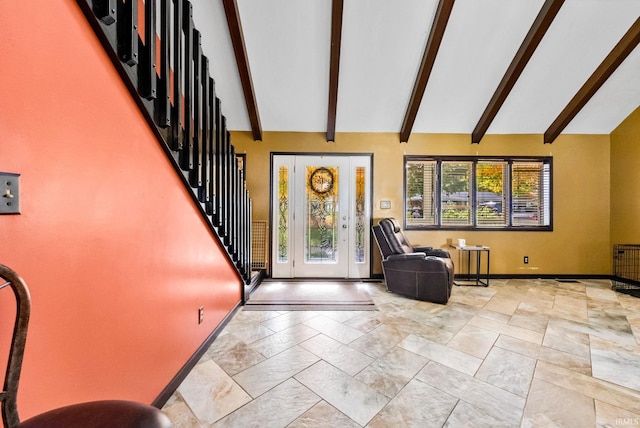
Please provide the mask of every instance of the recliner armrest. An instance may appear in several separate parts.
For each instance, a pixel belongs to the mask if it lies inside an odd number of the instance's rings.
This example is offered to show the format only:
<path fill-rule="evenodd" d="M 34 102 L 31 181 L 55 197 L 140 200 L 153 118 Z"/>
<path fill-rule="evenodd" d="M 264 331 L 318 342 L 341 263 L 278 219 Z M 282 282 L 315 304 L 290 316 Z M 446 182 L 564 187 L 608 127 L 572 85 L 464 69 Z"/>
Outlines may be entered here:
<path fill-rule="evenodd" d="M 425 252 L 425 253 L 433 250 L 433 247 L 429 246 L 413 246 L 414 252 Z"/>
<path fill-rule="evenodd" d="M 432 250 L 427 252 L 426 254 L 429 256 L 433 256 L 443 258 L 450 258 L 450 254 L 447 251 L 439 249 L 434 249 Z"/>
<path fill-rule="evenodd" d="M 434 273 L 442 273 L 448 276 L 453 270 L 453 263 L 451 259 L 432 256 L 427 256 L 423 253 L 406 253 L 408 254 L 392 255 L 382 261 L 384 271 L 395 270 L 418 273 L 423 273 L 427 272 Z"/>
<path fill-rule="evenodd" d="M 413 252 L 415 253 L 411 253 L 393 254 L 388 256 L 386 260 L 390 261 L 395 260 L 404 260 L 421 259 L 425 259 L 427 255 L 423 252 Z"/>

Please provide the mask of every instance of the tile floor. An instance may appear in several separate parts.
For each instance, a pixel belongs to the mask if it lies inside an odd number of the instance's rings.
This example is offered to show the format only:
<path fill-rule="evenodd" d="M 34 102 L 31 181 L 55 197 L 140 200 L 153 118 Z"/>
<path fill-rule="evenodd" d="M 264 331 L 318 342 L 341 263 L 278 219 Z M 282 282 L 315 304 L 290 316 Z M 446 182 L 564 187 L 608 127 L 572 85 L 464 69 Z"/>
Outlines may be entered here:
<path fill-rule="evenodd" d="M 368 284 L 379 311 L 292 312 L 239 310 L 163 409 L 177 427 L 498 427 L 621 427 L 640 426 L 640 299 L 611 291 L 609 281 L 600 280 L 563 283 L 552 280 L 492 280 L 490 287 L 454 287 L 448 306 L 416 301 L 385 292 L 384 284 Z"/>

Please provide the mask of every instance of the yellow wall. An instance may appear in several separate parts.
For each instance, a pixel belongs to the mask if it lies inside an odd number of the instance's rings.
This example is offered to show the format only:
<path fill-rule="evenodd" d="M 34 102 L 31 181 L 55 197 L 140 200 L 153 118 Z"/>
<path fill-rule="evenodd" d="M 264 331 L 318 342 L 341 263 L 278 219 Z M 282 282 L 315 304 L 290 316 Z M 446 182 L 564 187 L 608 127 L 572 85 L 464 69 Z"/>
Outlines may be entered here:
<path fill-rule="evenodd" d="M 609 201 L 610 197 L 609 135 L 562 135 L 551 145 L 543 144 L 541 135 L 487 135 L 478 146 L 470 144 L 470 135 L 454 134 L 414 134 L 408 144 L 400 144 L 397 133 L 337 133 L 335 144 L 326 142 L 323 133 L 296 133 L 264 132 L 262 141 L 253 141 L 249 132 L 234 132 L 231 139 L 238 153 L 246 153 L 248 186 L 253 201 L 254 219 L 269 220 L 270 152 L 322 152 L 373 153 L 373 221 L 390 216 L 403 218 L 403 155 L 408 155 L 553 156 L 554 232 L 436 231 L 406 231 L 412 243 L 446 248 L 449 241 L 464 237 L 469 244 L 481 244 L 491 246 L 491 274 L 562 275 L 610 275 Z M 391 200 L 391 209 L 383 210 L 379 209 L 381 200 Z M 529 256 L 529 265 L 522 264 L 524 255 Z M 381 273 L 377 262 L 373 273 Z"/>
<path fill-rule="evenodd" d="M 611 133 L 611 244 L 640 243 L 640 197 L 640 171 L 638 167 L 638 159 L 640 159 L 640 108 L 638 108 Z"/>

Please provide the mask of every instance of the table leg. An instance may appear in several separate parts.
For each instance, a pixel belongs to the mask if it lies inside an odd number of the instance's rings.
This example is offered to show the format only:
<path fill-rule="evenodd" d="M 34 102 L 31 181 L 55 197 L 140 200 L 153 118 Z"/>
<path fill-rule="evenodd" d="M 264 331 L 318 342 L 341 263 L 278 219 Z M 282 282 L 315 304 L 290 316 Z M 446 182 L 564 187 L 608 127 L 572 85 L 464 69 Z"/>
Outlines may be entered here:
<path fill-rule="evenodd" d="M 481 251 L 476 251 L 476 286 L 480 284 L 480 280 L 481 262 Z"/>
<path fill-rule="evenodd" d="M 486 250 L 487 256 L 487 263 L 486 280 L 485 287 L 488 287 L 489 285 L 489 275 L 490 257 L 490 250 Z"/>

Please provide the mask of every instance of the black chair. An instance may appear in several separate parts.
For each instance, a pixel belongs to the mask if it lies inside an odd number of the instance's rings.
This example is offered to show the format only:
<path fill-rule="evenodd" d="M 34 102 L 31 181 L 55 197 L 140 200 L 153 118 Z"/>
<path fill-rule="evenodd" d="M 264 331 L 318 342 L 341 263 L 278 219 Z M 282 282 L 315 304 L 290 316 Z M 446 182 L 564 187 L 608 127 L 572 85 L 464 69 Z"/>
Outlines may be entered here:
<path fill-rule="evenodd" d="M 450 296 L 454 278 L 454 265 L 448 252 L 430 247 L 413 247 L 404 234 L 398 222 L 393 218 L 387 218 L 380 221 L 378 225 L 373 227 L 373 232 L 382 256 L 382 262 L 383 272 L 388 291 L 416 299 L 435 303 L 446 304 Z"/>
<path fill-rule="evenodd" d="M 28 324 L 30 315 L 30 295 L 24 280 L 10 268 L 0 264 L 0 290 L 8 287 L 12 289 L 15 296 L 16 306 L 16 314 L 12 340 L 3 390 L 0 394 L 0 403 L 2 407 L 2 420 L 5 428 L 110 428 L 114 427 L 123 428 L 171 428 L 170 419 L 157 408 L 139 403 L 119 400 L 105 400 L 72 405 L 49 411 L 20 422 L 17 407 L 17 393 L 27 335 Z"/>

